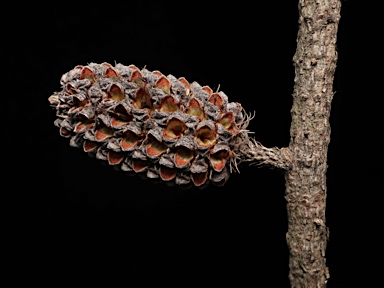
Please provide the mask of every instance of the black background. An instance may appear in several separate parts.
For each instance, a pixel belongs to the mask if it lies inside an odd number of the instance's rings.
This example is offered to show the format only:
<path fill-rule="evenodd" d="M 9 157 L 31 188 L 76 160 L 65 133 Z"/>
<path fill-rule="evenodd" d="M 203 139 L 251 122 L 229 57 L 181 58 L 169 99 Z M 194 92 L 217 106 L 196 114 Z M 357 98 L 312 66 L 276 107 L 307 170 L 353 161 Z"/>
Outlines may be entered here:
<path fill-rule="evenodd" d="M 234 173 L 224 187 L 185 190 L 124 175 L 90 158 L 81 151 L 70 147 L 67 139 L 62 138 L 53 124 L 55 114 L 48 102 L 48 97 L 60 88 L 60 76 L 76 66 L 94 62 L 131 64 L 200 83 L 224 91 L 232 102 L 240 102 L 247 111 L 256 113 L 249 127 L 259 142 L 268 147 L 283 147 L 288 145 L 294 73 L 292 60 L 296 47 L 298 13 L 296 1 L 265 1 L 251 6 L 246 1 L 224 2 L 215 5 L 202 2 L 140 1 L 125 1 L 123 6 L 117 3 L 75 3 L 10 5 L 2 19 L 3 83 L 1 108 L 3 172 L 4 238 L 11 240 L 5 249 L 11 255 L 8 267 L 14 281 L 57 284 L 65 281 L 85 283 L 96 280 L 120 281 L 127 286 L 137 279 L 143 283 L 154 280 L 161 284 L 183 287 L 190 283 L 243 287 L 244 283 L 256 287 L 288 287 L 288 251 L 285 239 L 287 220 L 284 196 L 284 177 L 279 172 L 243 165 L 240 174 Z M 383 129 L 378 99 L 383 96 L 379 53 L 375 54 L 382 32 L 375 34 L 373 19 L 352 1 L 343 1 L 338 40 L 339 59 L 334 84 L 335 94 L 330 118 L 332 131 L 328 157 L 327 225 L 331 231 L 326 255 L 331 276 L 328 287 L 348 287 L 360 280 L 367 284 L 378 276 L 369 261 L 382 249 L 376 243 L 382 226 L 379 199 L 383 191 L 379 186 L 379 159 L 382 148 L 378 138 Z"/>

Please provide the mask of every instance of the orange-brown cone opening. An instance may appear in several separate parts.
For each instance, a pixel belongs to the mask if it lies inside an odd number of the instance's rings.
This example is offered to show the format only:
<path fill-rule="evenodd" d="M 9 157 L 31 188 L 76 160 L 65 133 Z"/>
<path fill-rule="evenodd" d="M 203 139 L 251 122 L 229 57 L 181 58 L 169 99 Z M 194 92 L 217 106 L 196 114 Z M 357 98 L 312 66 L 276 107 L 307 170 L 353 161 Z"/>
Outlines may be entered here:
<path fill-rule="evenodd" d="M 108 97 L 108 99 L 111 99 L 116 101 L 120 101 L 125 99 L 125 95 L 123 89 L 119 86 L 115 84 L 112 84 L 109 90 Z"/>
<path fill-rule="evenodd" d="M 68 83 L 65 87 L 67 92 L 70 94 L 71 94 L 71 95 L 76 93 L 75 88 L 72 84 Z"/>
<path fill-rule="evenodd" d="M 134 171 L 138 173 L 143 171 L 147 168 L 149 167 L 149 162 L 145 160 L 137 159 L 133 159 L 132 162 L 132 167 Z"/>
<path fill-rule="evenodd" d="M 187 128 L 184 122 L 183 121 L 176 118 L 172 118 L 167 124 L 166 128 L 163 131 L 163 137 L 166 139 L 173 139 L 180 138 L 183 134 L 184 132 Z"/>
<path fill-rule="evenodd" d="M 69 138 L 72 134 L 72 132 L 63 127 L 61 127 L 59 131 L 59 132 L 62 137 Z"/>
<path fill-rule="evenodd" d="M 113 127 L 117 127 L 122 126 L 127 124 L 133 120 L 133 116 L 129 113 L 127 111 L 123 105 L 120 104 L 115 107 L 115 108 L 111 118 L 111 124 Z"/>
<path fill-rule="evenodd" d="M 190 163 L 194 156 L 193 151 L 183 146 L 178 146 L 177 148 L 176 146 L 176 151 L 174 156 L 174 160 L 176 167 L 181 168 L 185 167 L 186 165 Z"/>
<path fill-rule="evenodd" d="M 189 103 L 186 113 L 190 115 L 198 117 L 200 120 L 201 121 L 205 119 L 204 111 L 198 100 L 194 98 L 192 98 Z"/>
<path fill-rule="evenodd" d="M 136 66 L 132 64 L 127 67 L 133 70 L 138 71 L 139 71 L 139 68 Z"/>
<path fill-rule="evenodd" d="M 104 126 L 102 126 L 102 127 L 95 131 L 95 139 L 98 141 L 102 141 L 113 136 L 114 134 L 113 128 L 112 130 L 111 128 Z"/>
<path fill-rule="evenodd" d="M 83 67 L 81 74 L 79 79 L 81 80 L 84 79 L 88 79 L 93 83 L 97 82 L 96 81 L 96 77 L 94 73 L 91 69 L 87 67 Z"/>
<path fill-rule="evenodd" d="M 153 71 L 152 72 L 152 73 L 160 77 L 160 76 L 164 76 L 163 75 L 160 71 L 156 70 L 155 70 Z"/>
<path fill-rule="evenodd" d="M 222 97 L 221 97 L 219 93 L 214 93 L 209 97 L 208 102 L 209 102 L 213 104 L 221 109 L 223 108 L 224 101 Z"/>
<path fill-rule="evenodd" d="M 164 166 L 160 166 L 159 170 L 159 174 L 160 176 L 163 181 L 169 181 L 175 178 L 177 173 L 177 170 L 175 168 L 171 168 Z"/>
<path fill-rule="evenodd" d="M 135 99 L 132 104 L 136 109 L 145 109 L 153 110 L 153 105 L 151 99 L 151 97 L 148 90 L 140 87 L 136 92 Z"/>
<path fill-rule="evenodd" d="M 168 79 L 163 75 L 159 77 L 154 86 L 154 88 L 159 88 L 163 90 L 168 94 L 170 93 L 171 83 L 169 79 Z"/>
<path fill-rule="evenodd" d="M 79 133 L 85 130 L 85 126 L 86 127 L 83 122 L 78 122 L 75 127 L 74 130 L 74 132 Z"/>
<path fill-rule="evenodd" d="M 73 102 L 75 106 L 79 107 L 83 107 L 89 103 L 89 100 L 87 99 L 81 100 L 77 97 L 75 97 L 77 96 L 73 97 Z"/>
<path fill-rule="evenodd" d="M 220 124 L 224 126 L 224 128 L 229 129 L 232 125 L 234 122 L 234 116 L 232 112 L 227 112 L 227 113 L 223 115 L 223 116 L 219 121 Z"/>
<path fill-rule="evenodd" d="M 120 144 L 121 147 L 123 151 L 128 151 L 133 149 L 136 145 L 142 141 L 143 138 L 140 134 L 140 136 L 133 132 L 129 130 L 128 130 L 124 133 L 124 137 L 121 139 Z"/>
<path fill-rule="evenodd" d="M 202 90 L 206 91 L 209 95 L 212 95 L 213 91 L 209 86 L 204 86 L 203 85 Z"/>
<path fill-rule="evenodd" d="M 134 82 L 137 79 L 141 79 L 143 76 L 139 70 L 136 66 L 135 67 L 134 65 L 135 69 L 131 74 L 129 80 L 130 82 Z M 128 67 L 132 68 L 131 66 Z"/>
<path fill-rule="evenodd" d="M 98 143 L 93 141 L 85 140 L 83 144 L 83 148 L 84 152 L 92 152 L 96 150 L 99 146 L 99 144 Z"/>
<path fill-rule="evenodd" d="M 167 149 L 168 148 L 165 144 L 160 142 L 156 139 L 153 136 L 149 135 L 149 140 L 147 146 L 146 144 L 146 149 L 147 155 L 151 157 L 155 157 L 159 156 L 164 153 Z"/>
<path fill-rule="evenodd" d="M 218 172 L 222 171 L 225 166 L 226 162 L 227 159 L 229 155 L 229 151 L 225 150 L 220 150 L 215 153 L 210 155 L 210 161 L 214 170 Z"/>
<path fill-rule="evenodd" d="M 77 133 L 83 132 L 83 131 L 91 129 L 94 125 L 94 120 L 88 119 L 86 119 L 86 120 L 82 122 L 83 121 L 78 122 L 73 130 Z"/>
<path fill-rule="evenodd" d="M 186 95 L 189 95 L 190 93 L 190 85 L 188 81 L 183 77 L 180 77 L 178 80 L 185 86 L 186 90 Z"/>
<path fill-rule="evenodd" d="M 207 180 L 208 176 L 208 171 L 200 173 L 192 173 L 191 175 L 192 181 L 195 185 L 196 186 L 200 186 L 204 184 Z"/>
<path fill-rule="evenodd" d="M 108 163 L 111 165 L 116 165 L 121 163 L 124 159 L 126 155 L 123 153 L 121 153 L 113 151 L 109 151 L 108 154 Z"/>
<path fill-rule="evenodd" d="M 159 108 L 160 113 L 161 112 L 174 112 L 178 110 L 179 109 L 178 105 L 177 105 L 174 97 L 170 95 L 168 95 L 163 98 Z"/>
<path fill-rule="evenodd" d="M 105 77 L 107 78 L 118 79 L 119 77 L 118 73 L 111 67 L 108 67 L 105 72 Z"/>
<path fill-rule="evenodd" d="M 196 142 L 199 147 L 205 148 L 213 146 L 216 142 L 216 132 L 217 131 L 213 130 L 207 126 L 204 126 L 202 127 L 196 131 Z"/>
<path fill-rule="evenodd" d="M 235 127 L 235 126 L 234 122 L 235 118 L 233 114 L 234 113 L 230 111 L 230 112 L 225 113 L 221 119 L 219 121 L 220 124 L 224 126 L 225 129 L 234 133 L 235 133 L 238 131 Z"/>

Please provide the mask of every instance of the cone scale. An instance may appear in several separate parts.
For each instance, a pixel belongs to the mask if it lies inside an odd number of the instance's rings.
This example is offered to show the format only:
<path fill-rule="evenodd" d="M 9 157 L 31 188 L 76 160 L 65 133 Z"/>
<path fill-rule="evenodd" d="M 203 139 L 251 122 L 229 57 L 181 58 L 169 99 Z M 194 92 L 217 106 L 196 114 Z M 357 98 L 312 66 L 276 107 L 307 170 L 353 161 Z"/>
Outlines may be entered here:
<path fill-rule="evenodd" d="M 233 170 L 231 166 L 236 160 L 236 149 L 243 131 L 248 124 L 245 114 L 240 104 L 235 102 L 228 102 L 228 97 L 221 91 L 214 91 L 208 86 L 202 86 L 196 82 L 191 83 L 183 77 L 166 76 L 157 70 L 140 69 L 134 65 L 127 66 L 120 64 L 112 65 L 108 63 L 91 63 L 85 66 L 78 65 L 61 77 L 61 91 L 54 92 L 49 98 L 50 105 L 56 110 L 55 124 L 59 129 L 60 136 L 70 139 L 71 146 L 76 147 L 104 162 L 126 172 L 135 172 L 150 178 L 181 185 L 203 187 L 211 183 L 221 186 L 225 184 Z"/>

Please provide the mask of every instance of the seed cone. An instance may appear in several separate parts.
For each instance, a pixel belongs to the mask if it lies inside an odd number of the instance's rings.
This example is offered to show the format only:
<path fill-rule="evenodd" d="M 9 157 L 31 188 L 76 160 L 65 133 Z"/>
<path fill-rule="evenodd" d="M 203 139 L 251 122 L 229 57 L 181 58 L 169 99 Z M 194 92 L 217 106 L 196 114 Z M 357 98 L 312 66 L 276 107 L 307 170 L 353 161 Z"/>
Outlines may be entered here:
<path fill-rule="evenodd" d="M 133 65 L 126 66 L 119 64 L 113 65 L 106 63 L 91 63 L 85 66 L 79 65 L 61 77 L 61 91 L 53 93 L 49 98 L 50 105 L 55 108 L 57 118 L 54 123 L 59 129 L 60 135 L 69 139 L 71 146 L 81 148 L 85 152 L 127 173 L 137 173 L 151 179 L 164 181 L 170 184 L 204 187 L 208 184 L 224 185 L 236 165 L 236 153 L 239 145 L 247 132 L 245 129 L 249 121 L 240 104 L 235 102 L 228 102 L 228 97 L 221 91 L 214 92 L 210 87 L 200 85 L 196 82 L 190 83 L 183 77 L 177 78 L 172 75 L 165 76 L 161 72 L 138 68 Z"/>

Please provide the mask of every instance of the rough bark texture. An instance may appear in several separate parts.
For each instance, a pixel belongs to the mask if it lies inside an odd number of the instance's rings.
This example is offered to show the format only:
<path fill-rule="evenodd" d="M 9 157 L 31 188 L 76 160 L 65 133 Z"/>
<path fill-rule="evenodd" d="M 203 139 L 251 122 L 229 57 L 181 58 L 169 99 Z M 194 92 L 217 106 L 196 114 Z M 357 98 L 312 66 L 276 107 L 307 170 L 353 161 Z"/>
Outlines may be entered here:
<path fill-rule="evenodd" d="M 291 137 L 289 147 L 277 148 L 267 148 L 249 137 L 248 133 L 243 133 L 240 139 L 237 154 L 240 163 L 249 161 L 260 166 L 267 166 L 284 171 L 286 180 L 286 195 L 288 218 L 288 231 L 286 237 L 290 253 L 289 266 L 290 270 L 289 277 L 292 288 L 325 288 L 330 275 L 326 263 L 325 251 L 329 235 L 325 217 L 327 188 L 326 178 L 327 164 L 327 153 L 330 140 L 330 127 L 329 120 L 333 95 L 333 83 L 337 60 L 336 44 L 341 5 L 340 0 L 299 0 L 299 28 L 297 38 L 297 49 L 293 59 L 295 70 L 293 101 L 291 116 L 292 120 L 290 133 Z"/>
<path fill-rule="evenodd" d="M 329 119 L 333 94 L 333 82 L 337 59 L 336 43 L 341 4 L 339 0 L 299 0 L 299 27 L 297 39 L 297 49 L 293 59 L 295 70 L 295 81 L 291 114 L 292 120 L 290 133 L 291 137 L 289 146 L 292 156 L 292 164 L 290 169 L 286 171 L 286 196 L 288 216 L 288 231 L 286 236 L 290 254 L 289 265 L 290 269 L 289 276 L 292 287 L 325 287 L 329 276 L 328 269 L 326 265 L 325 251 L 329 233 L 325 223 L 326 190 L 327 153 L 330 140 L 330 128 Z"/>

